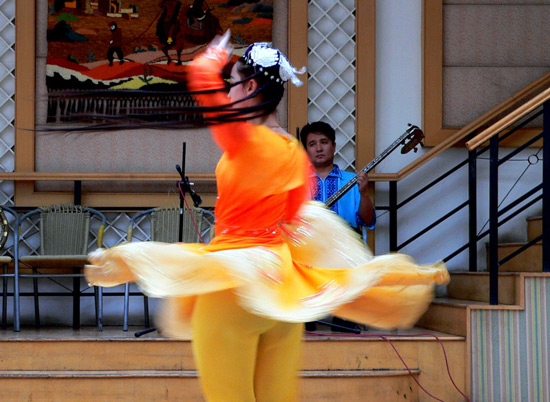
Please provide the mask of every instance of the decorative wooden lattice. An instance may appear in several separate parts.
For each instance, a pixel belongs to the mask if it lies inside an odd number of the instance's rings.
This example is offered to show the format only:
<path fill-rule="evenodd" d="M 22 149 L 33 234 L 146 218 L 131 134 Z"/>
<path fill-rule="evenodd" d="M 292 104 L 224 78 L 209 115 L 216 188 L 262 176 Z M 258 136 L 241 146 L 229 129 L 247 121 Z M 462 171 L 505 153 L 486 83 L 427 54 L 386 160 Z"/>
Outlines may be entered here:
<path fill-rule="evenodd" d="M 335 161 L 341 169 L 347 170 L 355 168 L 355 65 L 356 58 L 355 51 L 355 12 L 356 8 L 354 0 L 310 0 L 308 8 L 308 67 L 309 71 L 308 88 L 308 122 L 322 120 L 332 125 L 336 131 L 337 150 L 335 157 Z"/>

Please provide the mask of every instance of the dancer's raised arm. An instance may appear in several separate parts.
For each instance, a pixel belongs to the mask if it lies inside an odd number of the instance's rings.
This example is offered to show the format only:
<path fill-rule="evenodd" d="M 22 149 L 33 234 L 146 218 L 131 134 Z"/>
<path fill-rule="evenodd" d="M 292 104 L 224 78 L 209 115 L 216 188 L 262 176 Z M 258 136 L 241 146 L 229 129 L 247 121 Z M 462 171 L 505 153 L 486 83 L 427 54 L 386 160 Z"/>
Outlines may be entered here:
<path fill-rule="evenodd" d="M 224 90 L 226 85 L 222 77 L 222 71 L 229 59 L 231 48 L 228 44 L 229 32 L 228 30 L 224 36 L 215 38 L 206 51 L 197 57 L 190 63 L 188 71 L 188 88 L 193 91 L 212 91 L 212 92 L 193 94 L 200 106 L 212 107 L 228 105 L 232 103 L 231 99 Z M 217 124 L 210 127 L 215 141 L 222 150 L 231 154 L 238 150 L 239 143 L 247 137 L 248 133 L 247 124 L 243 121 L 237 121 L 221 124 Z M 227 111 L 219 110 L 205 113 L 205 117 L 218 117 L 225 113 L 232 113 L 229 105 Z"/>

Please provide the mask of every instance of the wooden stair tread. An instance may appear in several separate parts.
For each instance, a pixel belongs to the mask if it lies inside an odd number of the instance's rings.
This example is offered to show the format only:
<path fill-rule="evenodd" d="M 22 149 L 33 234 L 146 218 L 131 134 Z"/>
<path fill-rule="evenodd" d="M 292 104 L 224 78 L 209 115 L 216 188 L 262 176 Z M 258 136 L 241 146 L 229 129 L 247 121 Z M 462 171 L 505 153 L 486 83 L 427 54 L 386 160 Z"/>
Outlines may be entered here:
<path fill-rule="evenodd" d="M 499 242 L 498 245 L 500 247 L 518 247 L 526 245 L 529 242 Z M 536 242 L 538 243 L 533 244 L 533 246 L 541 246 L 543 245 L 542 241 Z M 487 246 L 488 248 L 488 243 Z"/>
<path fill-rule="evenodd" d="M 482 276 L 486 276 L 490 275 L 490 271 L 479 271 L 475 272 L 465 271 L 449 271 L 450 276 L 457 275 L 461 275 Z M 515 276 L 519 277 L 522 273 L 518 271 L 519 272 L 499 272 L 498 275 L 501 276 Z"/>
<path fill-rule="evenodd" d="M 125 343 L 130 342 L 148 343 L 153 342 L 168 342 L 173 343 L 190 342 L 190 339 L 176 339 L 163 337 L 155 332 L 136 338 L 133 333 L 144 328 L 137 327 L 126 332 L 119 327 L 104 327 L 104 331 L 98 331 L 96 326 L 89 326 L 75 331 L 71 328 L 49 328 L 45 329 L 23 328 L 21 332 L 5 331 L 0 331 L 0 342 L 68 342 L 73 343 L 86 341 L 95 343 L 106 342 L 112 343 L 121 342 Z M 384 341 L 374 335 L 381 335 L 391 340 L 403 339 L 402 335 L 408 335 L 407 340 L 422 340 L 426 339 L 424 328 L 413 328 L 412 329 L 387 331 L 373 328 L 358 335 L 335 333 L 325 330 L 313 331 L 313 335 L 307 334 L 303 337 L 305 342 L 329 342 L 346 341 L 363 342 Z M 443 340 L 457 340 L 456 335 L 436 331 L 432 333 Z"/>
<path fill-rule="evenodd" d="M 316 370 L 312 370 L 302 371 L 298 374 L 303 377 L 368 377 L 397 376 L 410 375 L 409 371 L 405 369 L 379 369 L 377 370 Z M 420 374 L 421 370 L 417 368 L 410 368 L 410 372 L 413 374 Z"/>
<path fill-rule="evenodd" d="M 466 300 L 479 303 L 488 303 L 490 299 L 490 273 L 486 271 L 481 272 L 450 272 L 451 280 L 447 287 L 447 298 Z M 517 272 L 499 273 L 497 278 L 499 286 L 499 304 L 506 305 L 517 305 L 521 303 L 521 296 L 520 292 L 521 286 L 521 274 Z"/>
<path fill-rule="evenodd" d="M 123 332 L 121 327 L 105 327 L 102 333 L 94 327 L 84 327 L 79 330 L 64 328 L 23 329 L 21 333 L 0 330 L 0 385 L 3 390 L 0 394 L 9 395 L 14 400 L 55 400 L 61 402 L 72 402 L 86 395 L 89 402 L 149 400 L 192 402 L 202 401 L 198 375 L 192 359 L 190 341 L 161 338 L 157 333 L 151 333 L 141 338 L 134 338 L 134 331 Z M 384 402 L 394 401 L 396 393 L 411 401 L 419 400 L 415 378 L 422 378 L 421 382 L 429 389 L 434 390 L 445 400 L 453 400 L 454 390 L 448 390 L 445 363 L 441 356 L 441 346 L 434 337 L 421 334 L 434 333 L 440 338 L 454 367 L 453 375 L 459 387 L 465 388 L 466 370 L 464 363 L 466 344 L 464 337 L 418 328 L 394 331 L 367 330 L 368 337 L 351 336 L 320 328 L 322 335 L 306 336 L 304 340 L 303 361 L 299 371 L 301 401 L 308 402 L 339 400 L 358 402 L 373 400 Z M 390 339 L 410 369 L 410 374 L 389 343 L 379 336 Z M 391 395 L 386 393 L 388 389 L 395 391 Z M 142 330 L 140 326 L 130 330 Z"/>
<path fill-rule="evenodd" d="M 518 304 L 502 304 L 491 305 L 490 303 L 481 301 L 469 300 L 456 299 L 448 298 L 435 298 L 432 302 L 433 305 L 440 306 L 447 306 L 457 308 L 465 308 L 469 307 L 475 309 L 491 309 L 514 310 L 521 310 L 524 308 Z"/>
<path fill-rule="evenodd" d="M 550 275 L 550 273 L 541 271 L 523 271 L 517 270 L 519 271 L 499 271 L 497 276 L 501 277 L 514 276 L 518 278 L 523 277 L 530 277 L 535 276 L 539 277 L 546 276 Z M 450 271 L 449 273 L 451 276 L 451 282 L 453 275 L 461 275 L 482 276 L 488 276 L 490 275 L 489 271 L 480 271 L 476 272 L 462 271 Z"/>
<path fill-rule="evenodd" d="M 461 307 L 467 307 L 473 305 L 489 305 L 489 303 L 481 301 L 469 300 L 456 299 L 450 298 L 435 298 L 432 302 L 432 304 L 447 305 Z"/>
<path fill-rule="evenodd" d="M 60 378 L 73 377 L 141 377 L 145 376 L 152 377 L 197 377 L 197 371 L 193 370 L 118 370 L 114 371 L 104 370 L 36 370 L 2 370 L 0 373 L 0 378 L 11 377 L 56 377 Z"/>
<path fill-rule="evenodd" d="M 193 378 L 198 377 L 197 371 L 193 370 L 119 370 L 115 371 L 103 370 L 66 370 L 62 371 L 52 370 L 4 370 L 0 372 L 0 378 L 70 378 L 81 377 L 85 378 L 98 377 L 106 378 L 107 377 L 117 378 L 136 377 L 188 377 Z M 303 377 L 360 377 L 373 376 L 377 377 L 384 376 L 401 376 L 410 374 L 407 369 L 386 369 L 364 370 L 303 370 L 298 373 Z M 410 368 L 411 374 L 420 374 L 421 370 L 417 368 Z"/>
<path fill-rule="evenodd" d="M 541 241 L 539 241 L 523 251 L 520 255 L 517 255 L 512 259 L 498 266 L 498 270 L 502 272 L 508 271 L 513 272 L 542 272 L 542 259 L 543 245 Z M 499 261 L 500 260 L 514 253 L 527 244 L 527 242 L 513 242 L 509 243 L 499 243 L 497 252 Z M 490 266 L 490 254 L 488 251 L 487 256 L 487 266 Z M 487 250 L 489 250 L 489 245 L 487 244 Z"/>

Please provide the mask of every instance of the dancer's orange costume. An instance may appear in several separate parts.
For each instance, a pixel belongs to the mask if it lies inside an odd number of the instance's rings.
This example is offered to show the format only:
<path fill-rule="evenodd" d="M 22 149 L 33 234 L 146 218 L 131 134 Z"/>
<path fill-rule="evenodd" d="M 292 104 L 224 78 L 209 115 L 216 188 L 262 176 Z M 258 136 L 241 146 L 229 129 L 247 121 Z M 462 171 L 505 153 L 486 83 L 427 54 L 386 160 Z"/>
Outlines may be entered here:
<path fill-rule="evenodd" d="M 136 280 L 146 294 L 167 299 L 161 324 L 165 334 L 182 337 L 191 322 L 195 356 L 206 398 L 211 401 L 291 401 L 295 399 L 295 372 L 298 367 L 302 323 L 318 319 L 329 313 L 380 328 L 407 327 L 413 325 L 426 308 L 432 297 L 434 283 L 446 283 L 449 275 L 443 266 L 419 267 L 404 255 L 372 256 L 344 221 L 318 203 L 308 202 L 310 166 L 305 152 L 299 143 L 263 127 L 240 121 L 210 126 L 214 139 L 224 152 L 216 170 L 218 197 L 216 208 L 216 236 L 209 245 L 193 244 L 130 243 L 93 253 L 90 257 L 92 264 L 86 271 L 89 283 L 110 286 Z M 189 67 L 189 87 L 193 90 L 206 90 L 224 87 L 220 72 L 228 58 L 224 50 L 214 49 L 199 57 Z M 218 106 L 230 103 L 227 96 L 219 92 L 196 96 L 202 106 Z"/>

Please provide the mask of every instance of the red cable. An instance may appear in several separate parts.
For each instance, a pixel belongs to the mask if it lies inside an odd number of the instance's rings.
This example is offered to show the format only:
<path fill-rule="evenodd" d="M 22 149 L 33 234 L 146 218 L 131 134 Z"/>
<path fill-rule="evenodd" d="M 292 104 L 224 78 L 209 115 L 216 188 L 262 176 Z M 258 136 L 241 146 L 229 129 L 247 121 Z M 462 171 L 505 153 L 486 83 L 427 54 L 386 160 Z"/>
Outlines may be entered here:
<path fill-rule="evenodd" d="M 397 334 L 329 334 L 331 335 L 314 332 L 306 331 L 306 333 L 321 336 L 346 337 L 382 338 L 384 340 L 389 343 L 413 379 L 422 390 L 428 395 L 437 401 L 444 402 L 444 401 L 430 394 L 419 382 L 414 376 L 402 357 L 392 342 L 387 338 L 388 336 L 410 338 L 421 336 L 427 336 L 434 337 L 439 343 L 443 352 L 448 376 L 456 390 L 464 397 L 467 402 L 471 401 L 458 387 L 454 381 L 451 374 L 447 356 L 445 348 L 441 339 L 434 334 L 428 333 L 417 334 L 413 335 Z"/>
<path fill-rule="evenodd" d="M 204 239 L 203 239 L 196 223 L 192 212 L 189 207 L 183 191 L 181 187 L 181 182 L 178 182 L 178 186 L 180 191 L 180 193 L 184 201 L 186 207 L 188 211 L 196 231 L 202 243 L 205 243 Z"/>

